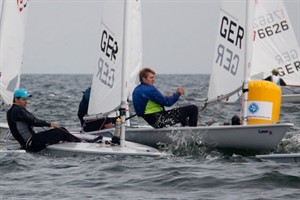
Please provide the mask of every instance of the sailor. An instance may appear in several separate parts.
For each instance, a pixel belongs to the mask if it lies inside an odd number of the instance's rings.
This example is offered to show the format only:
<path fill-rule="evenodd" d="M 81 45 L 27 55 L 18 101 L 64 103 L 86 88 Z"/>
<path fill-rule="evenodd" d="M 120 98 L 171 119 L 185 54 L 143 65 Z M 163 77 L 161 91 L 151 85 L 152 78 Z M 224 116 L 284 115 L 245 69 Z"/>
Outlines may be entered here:
<path fill-rule="evenodd" d="M 83 95 L 80 103 L 79 106 L 77 115 L 80 121 L 82 127 L 85 132 L 95 131 L 103 129 L 106 129 L 113 128 L 113 126 L 112 122 L 116 121 L 115 120 L 114 118 L 105 118 L 88 121 L 84 121 L 83 117 L 87 114 L 88 110 L 89 100 L 90 99 L 91 87 L 88 87 L 83 93 Z"/>
<path fill-rule="evenodd" d="M 241 125 L 241 120 L 239 116 L 238 115 L 234 115 L 231 119 L 231 124 L 234 125 Z"/>
<path fill-rule="evenodd" d="M 174 125 L 174 124 L 181 123 L 182 126 L 197 126 L 198 116 L 198 110 L 197 106 L 193 105 L 189 105 L 172 109 L 170 110 L 165 110 L 164 106 L 171 106 L 177 102 L 180 96 L 184 94 L 184 90 L 182 87 L 178 87 L 176 91 L 172 95 L 168 96 L 164 96 L 158 91 L 154 85 L 155 77 L 155 72 L 149 68 L 145 68 L 140 71 L 139 75 L 140 83 L 134 90 L 132 95 L 134 108 L 138 116 L 144 118 L 146 122 L 150 125 L 155 128 L 161 128 Z"/>
<path fill-rule="evenodd" d="M 77 142 L 81 142 L 81 139 L 78 138 L 69 133 L 65 128 L 58 127 L 57 123 L 53 122 L 50 123 L 43 120 L 37 118 L 25 108 L 27 104 L 28 98 L 32 96 L 23 88 L 15 90 L 13 97 L 13 104 L 10 108 L 7 113 L 7 121 L 11 132 L 14 138 L 18 141 L 21 146 L 21 148 L 29 151 L 36 152 L 40 151 L 48 145 L 59 143 L 61 141 Z M 52 127 L 48 130 L 36 133 L 32 127 Z"/>
<path fill-rule="evenodd" d="M 281 78 L 279 76 L 279 70 L 276 68 L 275 67 L 272 71 L 272 75 L 271 75 L 264 79 L 265 80 L 273 82 L 279 86 L 287 86 L 286 82 Z"/>

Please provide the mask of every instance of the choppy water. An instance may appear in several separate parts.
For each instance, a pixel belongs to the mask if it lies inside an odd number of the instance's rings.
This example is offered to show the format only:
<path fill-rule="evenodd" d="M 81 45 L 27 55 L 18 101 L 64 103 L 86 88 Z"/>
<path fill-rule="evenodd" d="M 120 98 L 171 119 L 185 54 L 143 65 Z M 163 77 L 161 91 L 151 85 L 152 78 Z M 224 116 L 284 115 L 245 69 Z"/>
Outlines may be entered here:
<path fill-rule="evenodd" d="M 270 161 L 263 161 L 251 156 L 232 155 L 216 150 L 209 150 L 195 146 L 178 150 L 173 157 L 163 158 L 119 157 L 109 156 L 103 157 L 87 156 L 59 158 L 36 154 L 17 154 L 9 153 L 0 155 L 0 199 L 300 199 L 300 163 L 277 163 Z M 82 91 L 91 83 L 91 75 L 22 75 L 21 85 L 34 95 L 29 102 L 28 109 L 41 118 L 51 121 L 58 121 L 60 125 L 66 127 L 70 130 L 79 130 L 79 122 L 76 115 Z M 195 103 L 201 105 L 195 100 L 206 97 L 209 75 L 158 75 L 156 85 L 162 92 L 172 92 L 178 85 L 186 88 L 186 97 L 177 104 Z M 281 122 L 293 122 L 295 125 L 288 133 L 284 140 L 274 152 L 300 152 L 300 104 L 283 104 L 281 108 Z M 232 105 L 214 105 L 200 113 L 200 122 L 204 123 L 213 120 L 221 122 L 229 122 L 231 117 L 240 111 Z M 1 112 L 0 121 L 5 120 L 5 113 Z M 139 124 L 144 122 L 134 118 L 133 123 Z M 0 145 L 16 145 L 2 141 Z"/>

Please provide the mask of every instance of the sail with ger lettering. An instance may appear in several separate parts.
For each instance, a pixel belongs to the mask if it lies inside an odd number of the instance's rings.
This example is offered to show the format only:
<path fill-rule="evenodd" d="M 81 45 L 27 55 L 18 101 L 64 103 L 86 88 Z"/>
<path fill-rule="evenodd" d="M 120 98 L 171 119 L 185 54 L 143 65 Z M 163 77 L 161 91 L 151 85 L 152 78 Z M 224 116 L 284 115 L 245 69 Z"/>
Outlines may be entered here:
<path fill-rule="evenodd" d="M 241 87 L 243 82 L 244 76 L 244 63 L 246 51 L 245 46 L 246 34 L 245 30 L 246 22 L 246 16 L 245 14 L 247 1 L 222 1 L 217 32 L 216 45 L 214 52 L 213 64 L 210 78 L 208 95 L 208 99 L 213 99 L 232 92 L 236 90 Z M 237 94 L 226 100 L 229 102 L 235 102 L 239 97 Z"/>
<path fill-rule="evenodd" d="M 260 0 L 256 0 L 256 6 L 254 26 L 255 39 L 253 45 L 253 52 L 251 78 L 254 79 L 263 79 L 271 74 L 272 69 L 278 68 L 280 77 L 289 85 L 296 85 L 300 86 L 300 60 L 299 41 L 297 41 L 293 28 L 283 1 L 279 0 L 270 0 L 266 1 Z"/>
<path fill-rule="evenodd" d="M 105 4 L 102 12 L 103 12 L 102 18 L 99 24 L 99 35 L 97 59 L 97 64 L 94 71 L 93 76 L 90 101 L 89 102 L 88 115 L 92 115 L 109 112 L 115 109 L 120 105 L 121 99 L 121 82 L 122 64 L 123 26 L 123 17 L 124 7 L 123 3 L 119 3 L 114 1 L 110 1 Z"/>
<path fill-rule="evenodd" d="M 138 74 L 142 64 L 142 37 L 141 14 L 141 5 L 140 1 L 132 1 L 128 3 L 128 11 L 126 15 L 127 16 L 126 29 L 128 37 L 127 40 L 128 47 L 127 58 L 128 64 L 123 63 L 124 27 L 124 1 L 107 1 L 103 9 L 103 13 L 99 29 L 98 59 L 96 67 L 93 76 L 91 91 L 91 96 L 89 104 L 88 115 L 104 114 L 118 109 L 122 100 L 122 81 L 124 81 L 124 92 L 127 96 L 131 95 L 131 91 L 135 85 Z M 125 75 L 123 80 L 122 75 L 123 71 Z"/>

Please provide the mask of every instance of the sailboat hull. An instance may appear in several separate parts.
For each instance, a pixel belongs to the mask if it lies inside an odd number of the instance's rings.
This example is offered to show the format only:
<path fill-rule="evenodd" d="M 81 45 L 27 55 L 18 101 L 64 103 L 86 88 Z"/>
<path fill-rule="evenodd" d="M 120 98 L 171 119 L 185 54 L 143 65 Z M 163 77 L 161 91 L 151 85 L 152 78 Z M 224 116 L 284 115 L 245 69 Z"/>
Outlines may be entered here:
<path fill-rule="evenodd" d="M 276 162 L 287 163 L 291 163 L 295 162 L 296 163 L 300 163 L 300 153 L 292 153 L 288 154 L 275 154 L 261 155 L 257 155 L 256 157 L 263 160 L 271 160 Z"/>
<path fill-rule="evenodd" d="M 124 147 L 117 145 L 105 144 L 99 143 L 74 143 L 68 142 L 57 144 L 47 146 L 42 152 L 48 154 L 61 157 L 67 156 L 88 155 L 105 156 L 103 155 L 126 156 L 141 156 L 154 157 L 167 156 L 168 154 L 160 152 L 156 149 L 147 146 L 126 141 Z"/>
<path fill-rule="evenodd" d="M 126 140 L 139 143 L 150 146 L 155 147 L 162 145 L 173 145 L 177 146 L 183 144 L 187 145 L 192 144 L 201 144 L 209 147 L 218 148 L 233 149 L 246 150 L 261 151 L 272 150 L 278 145 L 285 135 L 289 127 L 294 125 L 290 123 L 285 123 L 283 124 L 253 125 L 226 126 L 182 127 L 174 127 L 161 129 L 145 128 L 128 128 L 126 134 Z"/>
<path fill-rule="evenodd" d="M 300 103 L 300 94 L 292 94 L 288 95 L 282 95 L 282 102 L 289 103 Z"/>
<path fill-rule="evenodd" d="M 64 156 L 85 155 L 97 155 L 101 156 L 105 155 L 128 156 L 143 156 L 152 157 L 163 156 L 167 156 L 168 154 L 161 152 L 154 148 L 145 145 L 132 142 L 125 141 L 125 146 L 121 147 L 120 145 L 116 145 L 97 143 L 72 143 L 68 142 L 56 144 L 51 145 L 46 147 L 46 149 L 42 151 L 44 153 L 57 156 Z M 0 139 L 7 139 L 9 140 L 14 139 L 9 133 L 11 137 L 7 138 L 7 132 L 9 132 L 8 124 L 2 123 L 0 125 Z M 91 140 L 95 138 L 95 135 L 83 134 L 77 134 L 73 133 L 74 135 L 83 139 Z M 23 150 L 12 150 L 2 149 L 0 152 L 26 152 Z M 111 138 L 106 138 L 105 136 L 104 140 L 111 140 Z"/>

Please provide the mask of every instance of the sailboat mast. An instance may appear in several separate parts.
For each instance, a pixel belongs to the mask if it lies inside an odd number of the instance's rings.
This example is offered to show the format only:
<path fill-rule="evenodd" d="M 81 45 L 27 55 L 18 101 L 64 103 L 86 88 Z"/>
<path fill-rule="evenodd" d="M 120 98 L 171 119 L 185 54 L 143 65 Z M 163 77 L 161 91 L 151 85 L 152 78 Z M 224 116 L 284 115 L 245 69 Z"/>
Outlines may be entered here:
<path fill-rule="evenodd" d="M 1 84 L 2 67 L 2 64 L 3 66 L 2 59 L 2 49 L 1 47 L 2 43 L 2 39 L 1 37 L 3 29 L 2 26 L 3 13 L 4 1 L 0 1 L 0 86 Z M 4 106 L 5 101 L 4 103 L 4 100 L 2 96 L 2 92 L 0 87 L 0 109 L 3 104 Z"/>
<path fill-rule="evenodd" d="M 1 0 L 0 3 L 0 33 L 1 35 L 2 27 L 1 28 L 2 24 L 3 14 L 3 10 L 4 4 L 3 6 L 4 2 L 5 1 Z M 0 39 L 0 43 L 1 45 L 1 41 Z"/>
<path fill-rule="evenodd" d="M 243 88 L 243 92 L 242 115 L 243 125 L 246 125 L 248 119 L 247 112 L 248 102 L 247 104 L 248 98 L 248 84 L 249 76 L 251 68 L 252 53 L 253 35 L 253 25 L 255 6 L 255 1 L 253 0 L 246 0 L 246 25 L 245 23 L 246 35 L 245 46 L 244 51 L 245 49 L 244 68 L 244 73 Z"/>
<path fill-rule="evenodd" d="M 130 37 L 129 32 L 129 25 L 128 21 L 130 9 L 130 1 L 126 0 L 124 0 L 124 12 L 123 41 L 123 49 L 122 64 L 123 62 L 122 72 L 121 101 L 120 115 L 121 117 L 121 130 L 120 145 L 124 147 L 125 141 L 125 132 L 126 118 L 126 114 L 127 90 L 127 80 L 126 78 L 127 70 L 129 66 L 129 50 L 130 52 L 129 45 L 129 41 Z"/>

